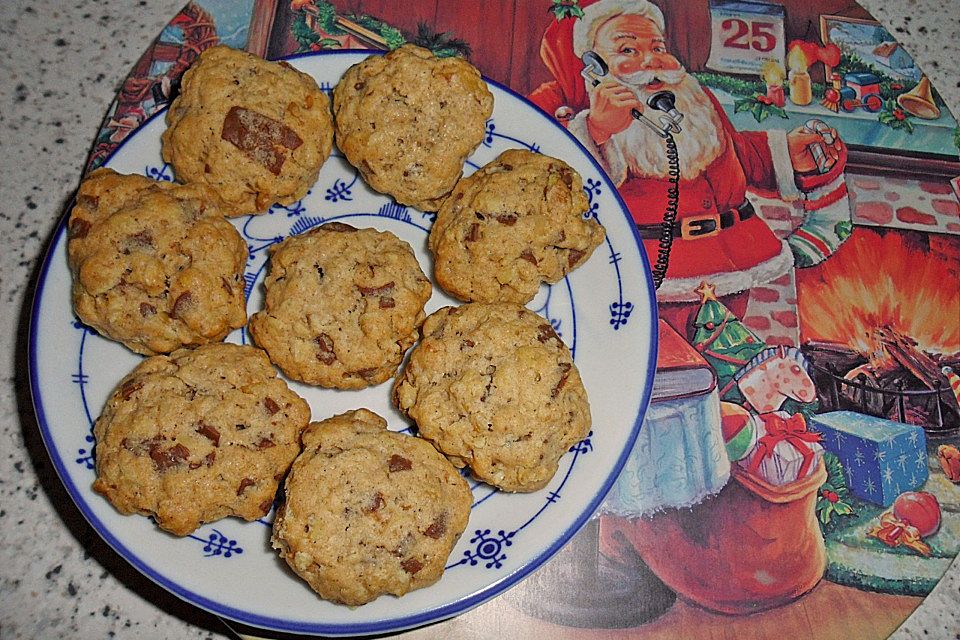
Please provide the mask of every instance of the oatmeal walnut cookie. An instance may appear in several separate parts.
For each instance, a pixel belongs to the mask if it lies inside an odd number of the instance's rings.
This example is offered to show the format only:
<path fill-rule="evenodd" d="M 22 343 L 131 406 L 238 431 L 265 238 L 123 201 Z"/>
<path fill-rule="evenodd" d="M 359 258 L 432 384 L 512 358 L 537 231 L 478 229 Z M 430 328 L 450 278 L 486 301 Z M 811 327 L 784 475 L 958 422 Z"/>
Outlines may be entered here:
<path fill-rule="evenodd" d="M 397 202 L 426 211 L 435 211 L 461 175 L 465 160 L 483 140 L 486 120 L 492 115 L 493 97 L 477 70 L 460 57 L 437 58 L 426 49 L 412 45 L 405 45 L 383 56 L 372 56 L 349 68 L 334 90 L 333 99 L 337 144 L 351 164 L 359 170 L 367 184 L 377 191 L 393 196 Z"/>
<path fill-rule="evenodd" d="M 557 472 L 559 459 L 590 431 L 591 419 L 587 395 L 569 350 L 547 320 L 519 305 L 508 303 L 470 303 L 457 308 L 447 306 L 430 315 L 423 324 L 423 340 L 412 350 L 408 361 L 394 388 L 394 400 L 399 409 L 417 422 L 420 437 L 428 439 L 458 467 L 469 466 L 476 478 L 507 491 L 528 492 L 543 488 Z"/>
<path fill-rule="evenodd" d="M 467 525 L 472 501 L 470 488 L 454 467 L 425 440 L 388 431 L 384 419 L 367 409 L 358 409 L 309 425 L 303 435 L 304 450 L 296 460 L 284 485 L 285 498 L 274 521 L 272 543 L 293 570 L 324 599 L 353 606 L 365 604 L 384 594 L 400 595 L 432 584 L 440 578 L 451 551 Z"/>
<path fill-rule="evenodd" d="M 215 190 L 227 204 L 226 213 L 232 215 L 264 212 L 272 203 L 290 204 L 304 197 L 315 181 L 332 148 L 333 128 L 329 99 L 310 76 L 295 69 L 286 62 L 269 62 L 249 53 L 220 45 L 204 50 L 182 79 L 180 93 L 170 106 L 166 116 L 167 128 L 161 136 L 163 160 L 171 164 L 178 180 L 185 182 L 202 182 Z"/>
<path fill-rule="evenodd" d="M 242 276 L 248 248 L 236 229 L 222 217 L 219 198 L 202 185 L 182 185 L 155 181 L 139 175 L 121 175 L 110 169 L 99 169 L 91 173 L 81 185 L 68 224 L 68 263 L 73 276 L 72 301 L 79 319 L 106 337 L 121 342 L 137 353 L 152 355 L 221 340 L 232 330 L 243 326 L 247 320 Z"/>
<path fill-rule="evenodd" d="M 435 279 L 444 290 L 464 301 L 527 303 L 536 295 L 541 282 L 554 283 L 585 262 L 604 238 L 604 229 L 595 219 L 583 217 L 590 207 L 579 174 L 563 161 L 526 150 L 508 150 L 470 176 L 461 180 L 439 210 L 429 237 L 429 248 L 435 259 Z"/>
<path fill-rule="evenodd" d="M 290 237 L 275 247 L 270 255 L 270 270 L 265 282 L 266 298 L 264 309 L 252 316 L 249 327 L 254 340 L 269 353 L 271 360 L 289 377 L 309 384 L 345 389 L 358 389 L 384 382 L 394 374 L 406 351 L 417 339 L 418 329 L 424 318 L 424 305 L 431 295 L 432 288 L 409 245 L 391 233 L 370 228 L 360 229 L 338 222 L 330 222 L 303 234 Z"/>
<path fill-rule="evenodd" d="M 120 513 L 151 515 L 160 527 L 176 535 L 185 536 L 204 523 L 233 515 L 250 521 L 265 516 L 271 508 L 279 483 L 300 451 L 300 435 L 311 417 L 307 403 L 287 387 L 262 351 L 249 346 L 221 343 L 146 359 L 120 382 L 95 425 L 97 477 L 92 489 L 105 496 Z"/>

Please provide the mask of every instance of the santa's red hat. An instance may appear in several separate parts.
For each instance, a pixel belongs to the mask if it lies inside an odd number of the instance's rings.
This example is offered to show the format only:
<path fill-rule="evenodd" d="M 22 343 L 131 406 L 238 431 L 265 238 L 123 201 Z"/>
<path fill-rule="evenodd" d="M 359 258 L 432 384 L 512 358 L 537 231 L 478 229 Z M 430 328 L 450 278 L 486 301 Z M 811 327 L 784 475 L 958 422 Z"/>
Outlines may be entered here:
<path fill-rule="evenodd" d="M 597 32 L 603 24 L 616 17 L 623 15 L 636 15 L 652 20 L 662 33 L 665 27 L 664 16 L 658 7 L 647 0 L 599 0 L 583 8 L 583 17 L 574 22 L 572 34 L 572 49 L 579 59 L 585 52 L 593 49 Z"/>
<path fill-rule="evenodd" d="M 610 19 L 622 15 L 640 15 L 653 21 L 663 31 L 665 22 L 663 14 L 659 8 L 647 0 L 581 0 L 580 6 L 584 14 L 582 18 L 571 16 L 552 22 L 545 31 L 541 45 L 540 55 L 545 65 L 555 79 L 539 86 L 528 96 L 530 100 L 549 114 L 563 121 L 559 111 L 576 112 L 589 107 L 589 99 L 581 72 L 584 66 L 579 57 L 585 52 L 592 49 L 597 30 Z"/>

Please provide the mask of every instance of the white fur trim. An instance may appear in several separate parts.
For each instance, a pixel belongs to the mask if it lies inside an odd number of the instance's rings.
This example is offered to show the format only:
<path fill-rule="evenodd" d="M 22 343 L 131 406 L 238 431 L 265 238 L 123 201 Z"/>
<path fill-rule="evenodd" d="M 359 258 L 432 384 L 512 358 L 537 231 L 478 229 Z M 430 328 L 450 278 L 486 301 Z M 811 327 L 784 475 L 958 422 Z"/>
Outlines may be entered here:
<path fill-rule="evenodd" d="M 583 9 L 584 16 L 575 22 L 573 32 L 573 50 L 579 58 L 587 51 L 594 48 L 596 33 L 602 25 L 611 19 L 620 15 L 637 15 L 645 17 L 653 21 L 663 33 L 665 26 L 664 18 L 660 9 L 647 0 L 601 0 Z"/>
<path fill-rule="evenodd" d="M 795 182 L 795 173 L 790 158 L 786 131 L 771 129 L 766 131 L 768 144 L 771 152 L 775 176 L 779 193 L 782 199 L 789 202 L 799 199 L 801 194 Z"/>
<path fill-rule="evenodd" d="M 703 280 L 715 285 L 717 296 L 727 295 L 751 289 L 755 286 L 765 284 L 787 273 L 793 268 L 794 262 L 793 254 L 786 242 L 781 241 L 781 250 L 779 254 L 745 271 L 704 274 L 686 278 L 671 278 L 668 269 L 666 278 L 656 293 L 659 302 L 698 302 L 700 297 L 694 292 Z"/>
<path fill-rule="evenodd" d="M 619 147 L 612 138 L 602 145 L 597 145 L 590 135 L 587 124 L 587 117 L 591 111 L 587 109 L 578 113 L 568 124 L 568 131 L 573 134 L 596 159 L 616 186 L 620 186 L 627 178 L 627 163 Z"/>
<path fill-rule="evenodd" d="M 578 113 L 568 124 L 568 128 L 594 155 L 617 185 L 622 184 L 628 177 L 667 179 L 669 166 L 663 140 L 643 123 L 632 121 L 624 130 L 612 135 L 607 141 L 599 145 L 592 140 L 587 124 L 588 110 Z M 726 151 L 729 139 L 723 131 L 718 111 L 695 78 L 684 73 L 681 80 L 670 88 L 674 90 L 678 110 L 686 114 L 683 124 L 684 132 L 675 138 L 684 180 L 691 180 L 700 175 Z M 645 101 L 646 95 L 642 89 L 621 83 L 637 92 L 638 97 Z M 588 83 L 586 88 L 589 93 L 593 89 Z"/>
<path fill-rule="evenodd" d="M 834 180 L 827 184 L 820 187 L 817 187 L 805 192 L 806 200 L 815 201 L 830 195 L 845 184 L 845 176 L 842 172 Z"/>

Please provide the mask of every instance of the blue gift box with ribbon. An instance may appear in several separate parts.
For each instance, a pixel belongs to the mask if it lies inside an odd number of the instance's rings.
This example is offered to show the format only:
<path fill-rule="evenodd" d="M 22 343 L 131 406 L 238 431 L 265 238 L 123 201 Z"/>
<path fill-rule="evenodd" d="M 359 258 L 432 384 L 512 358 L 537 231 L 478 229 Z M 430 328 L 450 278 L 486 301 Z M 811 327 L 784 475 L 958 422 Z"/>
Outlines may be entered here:
<path fill-rule="evenodd" d="M 921 427 L 848 411 L 837 411 L 812 416 L 810 429 L 823 435 L 822 446 L 839 458 L 843 466 L 848 486 L 852 494 L 861 499 L 888 508 L 901 492 L 914 490 L 922 486 L 928 478 L 928 462 L 925 433 Z"/>

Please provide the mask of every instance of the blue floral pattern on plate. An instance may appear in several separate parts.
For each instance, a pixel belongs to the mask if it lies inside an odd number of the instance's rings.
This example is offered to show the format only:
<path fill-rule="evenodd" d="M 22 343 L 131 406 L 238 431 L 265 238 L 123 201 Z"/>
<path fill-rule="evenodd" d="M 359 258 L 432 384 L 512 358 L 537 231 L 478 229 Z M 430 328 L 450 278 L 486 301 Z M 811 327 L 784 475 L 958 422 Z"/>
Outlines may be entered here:
<path fill-rule="evenodd" d="M 89 488 L 94 476 L 93 422 L 115 385 L 141 358 L 76 322 L 69 305 L 70 280 L 63 258 L 65 236 L 62 227 L 42 271 L 31 324 L 31 378 L 39 422 L 52 459 L 72 498 L 97 531 L 129 562 L 170 591 L 213 612 L 252 625 L 287 632 L 317 634 L 365 634 L 389 632 L 455 614 L 499 593 L 543 563 L 593 514 L 633 445 L 650 391 L 656 345 L 653 327 L 654 300 L 648 270 L 629 218 L 613 186 L 583 148 L 545 116 L 505 88 L 490 83 L 495 95 L 495 115 L 486 123 L 485 138 L 465 169 L 467 174 L 509 148 L 521 147 L 563 158 L 581 173 L 590 206 L 585 215 L 602 222 L 608 231 L 605 247 L 565 280 L 541 290 L 528 307 L 545 316 L 572 351 L 591 398 L 595 429 L 565 455 L 553 481 L 543 490 L 529 494 L 504 494 L 466 475 L 475 497 L 469 525 L 449 559 L 449 571 L 438 585 L 398 600 L 378 601 L 354 611 L 321 602 L 283 571 L 265 539 L 272 514 L 253 524 L 227 518 L 180 539 L 162 533 L 146 518 L 121 516 Z M 270 246 L 332 219 L 391 231 L 412 245 L 428 275 L 432 264 L 424 246 L 435 216 L 400 205 L 369 189 L 336 151 L 323 167 L 317 184 L 305 198 L 287 206 L 275 205 L 263 214 L 232 219 L 249 247 L 243 283 L 250 314 L 261 307 Z M 126 140 L 106 164 L 124 173 L 140 173 L 158 179 L 172 179 L 172 170 L 158 158 L 162 111 Z M 315 420 L 362 405 L 385 416 L 393 427 L 410 429 L 390 402 L 388 384 L 360 392 L 340 393 L 293 385 L 310 403 Z M 291 60 L 330 88 L 345 68 L 365 54 L 347 53 L 306 57 Z M 436 288 L 426 312 L 456 302 Z M 234 342 L 248 341 L 242 329 L 227 338 Z M 196 559 L 203 557 L 204 575 L 197 578 Z M 589 455 L 591 465 L 580 464 Z"/>

